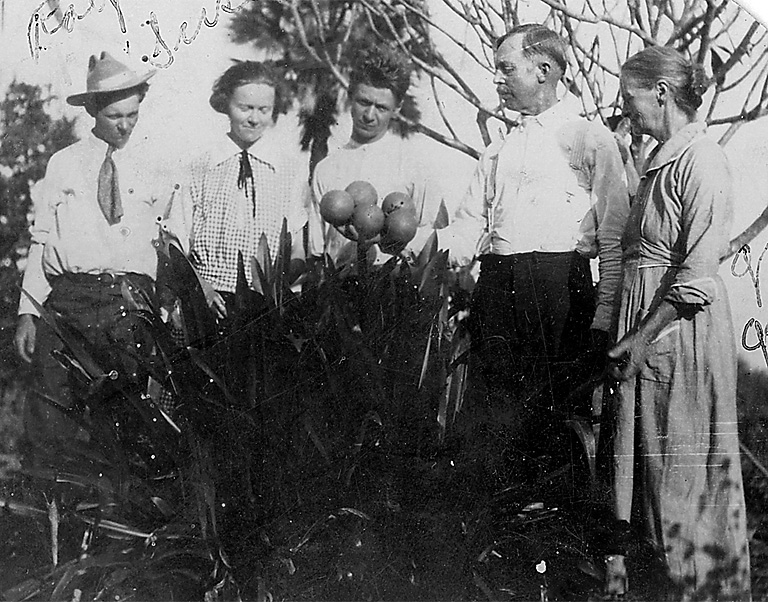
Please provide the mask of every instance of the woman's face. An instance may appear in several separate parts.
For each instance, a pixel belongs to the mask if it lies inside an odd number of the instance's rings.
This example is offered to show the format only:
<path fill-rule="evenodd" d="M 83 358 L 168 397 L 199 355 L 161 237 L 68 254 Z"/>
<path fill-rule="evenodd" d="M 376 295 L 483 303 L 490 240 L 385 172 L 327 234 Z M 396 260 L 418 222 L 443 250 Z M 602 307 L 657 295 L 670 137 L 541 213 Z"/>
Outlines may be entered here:
<path fill-rule="evenodd" d="M 638 86 L 630 77 L 622 76 L 620 85 L 623 102 L 623 116 L 629 119 L 632 133 L 636 135 L 646 134 L 656 138 L 662 130 L 664 113 L 663 105 L 659 102 L 659 95 L 656 87 L 648 89 Z"/>
<path fill-rule="evenodd" d="M 261 138 L 265 131 L 273 125 L 273 112 L 275 100 L 275 89 L 270 85 L 263 83 L 248 83 L 235 89 L 229 100 L 227 108 L 227 114 L 230 120 L 230 136 L 243 149 L 248 148 L 254 143 Z"/>

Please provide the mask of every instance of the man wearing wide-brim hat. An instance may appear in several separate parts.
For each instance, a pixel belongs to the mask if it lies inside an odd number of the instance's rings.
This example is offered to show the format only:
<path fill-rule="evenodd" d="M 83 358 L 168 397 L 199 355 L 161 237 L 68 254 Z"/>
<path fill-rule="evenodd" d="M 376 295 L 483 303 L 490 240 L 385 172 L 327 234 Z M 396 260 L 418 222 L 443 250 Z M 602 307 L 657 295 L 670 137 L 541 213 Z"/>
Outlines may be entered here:
<path fill-rule="evenodd" d="M 124 283 L 152 295 L 157 261 L 152 239 L 156 237 L 158 219 L 166 212 L 173 183 L 151 175 L 159 171 L 150 162 L 145 148 L 130 141 L 153 72 L 138 74 L 105 52 L 89 58 L 86 91 L 67 97 L 69 105 L 83 106 L 95 122 L 88 136 L 51 156 L 44 179 L 33 188 L 34 222 L 30 229 L 32 240 L 23 285 L 15 343 L 19 355 L 39 371 L 38 391 L 68 407 L 77 393 L 71 377 L 54 355 L 63 344 L 39 316 L 38 304 L 55 313 L 99 348 L 133 348 L 139 354 L 149 351 L 142 340 L 142 331 L 122 295 Z M 38 395 L 32 394 L 25 417 L 28 443 L 45 446 L 74 436 L 78 428 Z M 122 365 L 119 358 L 107 367 L 131 378 L 141 379 L 137 362 Z"/>

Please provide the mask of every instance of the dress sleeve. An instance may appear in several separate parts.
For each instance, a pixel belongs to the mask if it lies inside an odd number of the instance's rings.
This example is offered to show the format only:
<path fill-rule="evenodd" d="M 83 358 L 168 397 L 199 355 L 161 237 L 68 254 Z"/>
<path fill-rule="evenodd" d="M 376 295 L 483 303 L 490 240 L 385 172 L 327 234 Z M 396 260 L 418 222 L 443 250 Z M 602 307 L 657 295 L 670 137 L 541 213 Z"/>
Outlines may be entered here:
<path fill-rule="evenodd" d="M 613 329 L 616 297 L 622 273 L 622 246 L 621 241 L 629 213 L 629 200 L 624 167 L 618 147 L 609 134 L 596 145 L 593 159 L 592 184 L 593 209 L 596 220 L 596 237 L 599 267 L 599 279 L 597 287 L 597 305 L 592 327 L 609 332 Z"/>
<path fill-rule="evenodd" d="M 203 196 L 203 185 L 205 178 L 208 165 L 206 158 L 200 158 L 194 162 L 188 176 L 182 188 L 182 205 L 187 213 L 191 215 L 191 228 L 189 232 L 189 247 L 190 253 L 200 251 L 198 241 L 205 226 L 206 220 L 206 209 Z"/>
<path fill-rule="evenodd" d="M 725 154 L 714 141 L 705 140 L 693 146 L 681 157 L 676 185 L 681 199 L 681 222 L 680 253 L 682 257 L 679 269 L 665 299 L 673 303 L 695 305 L 708 305 L 716 298 L 716 275 L 718 271 L 720 255 L 727 243 L 732 217 L 732 175 Z"/>
<path fill-rule="evenodd" d="M 55 155 L 49 162 L 44 179 L 36 183 L 31 189 L 34 217 L 30 228 L 31 242 L 27 263 L 22 283 L 22 289 L 32 296 L 40 305 L 44 304 L 51 292 L 51 287 L 43 269 L 43 251 L 51 231 L 55 226 L 55 208 L 60 196 L 63 192 L 57 183 L 61 180 L 56 176 L 59 170 Z M 18 315 L 27 314 L 39 316 L 39 313 L 23 291 L 19 303 Z"/>

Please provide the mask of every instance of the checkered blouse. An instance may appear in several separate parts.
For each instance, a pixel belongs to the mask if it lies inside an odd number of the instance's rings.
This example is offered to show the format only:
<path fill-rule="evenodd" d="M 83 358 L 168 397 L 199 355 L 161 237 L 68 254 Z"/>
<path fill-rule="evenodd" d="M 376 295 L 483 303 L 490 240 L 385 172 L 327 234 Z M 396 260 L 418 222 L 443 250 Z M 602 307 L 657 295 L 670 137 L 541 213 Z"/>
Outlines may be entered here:
<path fill-rule="evenodd" d="M 265 234 L 273 258 L 277 247 L 284 217 L 295 248 L 302 243 L 302 228 L 307 221 L 310 198 L 308 183 L 308 161 L 297 151 L 288 150 L 273 131 L 269 131 L 247 150 L 253 176 L 253 186 L 238 187 L 241 149 L 227 136 L 222 138 L 194 164 L 190 183 L 186 191 L 193 207 L 193 227 L 190 258 L 201 274 L 217 291 L 234 292 L 237 279 L 237 251 L 243 252 L 247 277 L 251 285 L 251 258 L 256 256 L 260 237 Z"/>

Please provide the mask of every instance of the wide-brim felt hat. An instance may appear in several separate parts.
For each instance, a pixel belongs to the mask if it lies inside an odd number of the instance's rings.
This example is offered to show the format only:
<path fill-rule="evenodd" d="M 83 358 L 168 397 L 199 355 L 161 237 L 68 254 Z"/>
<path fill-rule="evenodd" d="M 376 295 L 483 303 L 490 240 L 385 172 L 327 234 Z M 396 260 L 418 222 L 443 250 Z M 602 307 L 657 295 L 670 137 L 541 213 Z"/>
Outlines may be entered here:
<path fill-rule="evenodd" d="M 132 88 L 145 83 L 155 74 L 154 69 L 140 75 L 122 63 L 118 61 L 107 52 L 102 52 L 99 58 L 94 55 L 90 56 L 86 85 L 86 92 L 72 95 L 66 98 L 67 103 L 73 106 L 83 106 L 93 96 L 98 94 L 115 92 Z"/>

